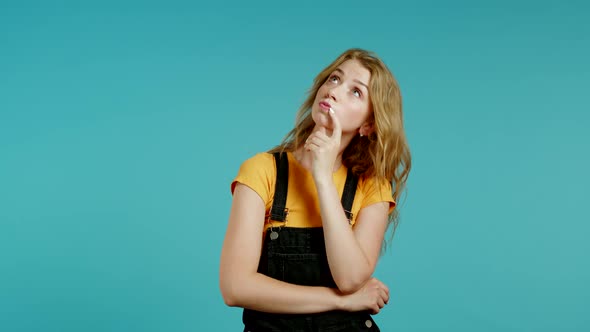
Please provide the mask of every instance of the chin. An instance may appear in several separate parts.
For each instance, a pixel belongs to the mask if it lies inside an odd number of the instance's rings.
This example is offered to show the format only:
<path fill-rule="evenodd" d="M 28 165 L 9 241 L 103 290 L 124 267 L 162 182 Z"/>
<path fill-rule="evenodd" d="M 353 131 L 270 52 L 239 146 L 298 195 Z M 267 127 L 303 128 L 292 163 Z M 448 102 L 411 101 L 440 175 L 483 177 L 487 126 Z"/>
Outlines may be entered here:
<path fill-rule="evenodd" d="M 320 121 L 321 121 L 320 118 L 321 115 L 319 110 L 318 109 L 314 107 L 311 111 L 311 115 L 314 122 L 315 123 L 317 124 L 319 120 Z"/>
<path fill-rule="evenodd" d="M 317 109 L 319 110 L 312 110 L 312 119 L 316 126 L 319 125 L 323 126 L 327 128 L 332 129 L 332 127 L 330 123 L 329 115 L 321 113 L 324 111 Z"/>

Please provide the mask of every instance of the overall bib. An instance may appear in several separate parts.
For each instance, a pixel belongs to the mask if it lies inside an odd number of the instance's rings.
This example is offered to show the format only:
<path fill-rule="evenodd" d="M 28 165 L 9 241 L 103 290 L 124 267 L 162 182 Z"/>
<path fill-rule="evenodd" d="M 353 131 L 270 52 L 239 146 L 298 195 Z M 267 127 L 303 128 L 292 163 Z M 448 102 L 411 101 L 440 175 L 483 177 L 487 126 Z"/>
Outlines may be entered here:
<path fill-rule="evenodd" d="M 258 272 L 278 280 L 298 285 L 313 286 L 323 286 L 331 288 L 337 288 L 332 276 L 328 264 L 322 227 L 306 228 L 281 227 L 277 229 L 270 228 L 265 234 Z M 245 326 L 244 332 L 348 332 L 368 331 L 375 332 L 380 331 L 368 311 L 358 312 L 332 311 L 314 314 L 273 314 L 248 309 L 244 309 L 242 319 Z M 276 221 L 284 222 L 289 209 L 285 209 L 288 185 L 288 159 L 286 154 L 274 153 L 277 169 L 277 175 L 273 205 L 271 210 L 270 219 Z M 349 170 L 342 197 L 342 205 L 350 221 L 351 217 L 350 212 L 354 198 L 358 179 Z"/>

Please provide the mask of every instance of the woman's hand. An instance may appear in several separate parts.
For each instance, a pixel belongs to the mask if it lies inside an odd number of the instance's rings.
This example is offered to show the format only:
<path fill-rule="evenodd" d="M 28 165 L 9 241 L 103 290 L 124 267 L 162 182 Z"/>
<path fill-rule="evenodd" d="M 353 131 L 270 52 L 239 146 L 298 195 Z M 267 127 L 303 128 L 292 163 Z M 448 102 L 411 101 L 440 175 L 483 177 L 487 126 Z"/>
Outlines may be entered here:
<path fill-rule="evenodd" d="M 327 178 L 328 179 L 332 179 L 335 164 L 340 148 L 341 138 L 342 132 L 340 123 L 333 110 L 331 109 L 326 113 L 328 113 L 333 125 L 332 133 L 329 135 L 327 127 L 320 126 L 318 130 L 312 133 L 307 139 L 304 148 L 308 151 L 312 152 L 313 157 L 312 162 L 312 175 L 316 181 Z"/>
<path fill-rule="evenodd" d="M 346 295 L 343 295 L 343 309 L 352 312 L 369 310 L 372 314 L 376 314 L 389 302 L 389 290 L 385 284 L 375 278 L 370 278 L 363 287 L 354 293 Z"/>

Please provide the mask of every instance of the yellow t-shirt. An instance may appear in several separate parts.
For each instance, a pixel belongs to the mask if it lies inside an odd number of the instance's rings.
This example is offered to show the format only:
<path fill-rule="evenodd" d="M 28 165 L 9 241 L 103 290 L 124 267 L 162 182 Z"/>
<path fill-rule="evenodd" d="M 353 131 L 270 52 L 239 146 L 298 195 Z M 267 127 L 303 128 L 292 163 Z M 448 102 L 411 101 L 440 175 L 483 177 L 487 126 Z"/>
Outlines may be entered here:
<path fill-rule="evenodd" d="M 286 206 L 289 210 L 285 223 L 273 221 L 272 226 L 305 227 L 322 227 L 318 196 L 311 172 L 305 169 L 294 157 L 292 153 L 288 151 L 289 171 L 289 176 Z M 248 159 L 242 164 L 236 177 L 231 184 L 232 195 L 237 182 L 244 184 L 254 190 L 262 199 L 265 203 L 267 219 L 272 207 L 276 178 L 276 168 L 274 156 L 268 152 L 259 153 Z M 379 186 L 374 185 L 376 181 L 359 179 L 352 209 L 353 214 L 351 224 L 354 225 L 359 212 L 363 207 L 379 202 L 390 202 L 389 213 L 396 207 L 392 195 L 392 188 L 390 183 L 383 183 Z M 347 174 L 347 168 L 342 165 L 333 175 L 334 183 L 341 198 Z M 267 223 L 266 228 L 271 225 Z"/>

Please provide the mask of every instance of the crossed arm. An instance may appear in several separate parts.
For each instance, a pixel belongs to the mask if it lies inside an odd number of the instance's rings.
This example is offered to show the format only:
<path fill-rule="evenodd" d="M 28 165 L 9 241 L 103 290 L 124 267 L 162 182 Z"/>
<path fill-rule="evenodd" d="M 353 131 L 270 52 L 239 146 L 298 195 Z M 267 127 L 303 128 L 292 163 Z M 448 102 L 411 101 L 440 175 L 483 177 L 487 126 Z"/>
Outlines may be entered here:
<path fill-rule="evenodd" d="M 319 189 L 320 201 L 324 221 L 326 246 L 330 268 L 338 288 L 303 286 L 286 283 L 266 276 L 257 272 L 262 245 L 263 222 L 265 211 L 264 202 L 253 189 L 241 184 L 236 185 L 228 226 L 221 255 L 220 274 L 220 288 L 226 305 L 252 309 L 272 313 L 313 313 L 334 310 L 346 310 L 350 311 L 371 310 L 376 314 L 389 299 L 389 291 L 383 283 L 371 277 L 377 261 L 387 221 L 387 203 L 374 204 L 363 209 L 359 214 L 354 231 L 348 226 L 336 192 L 331 192 L 330 187 Z M 375 217 L 381 214 L 385 215 L 380 219 Z"/>

